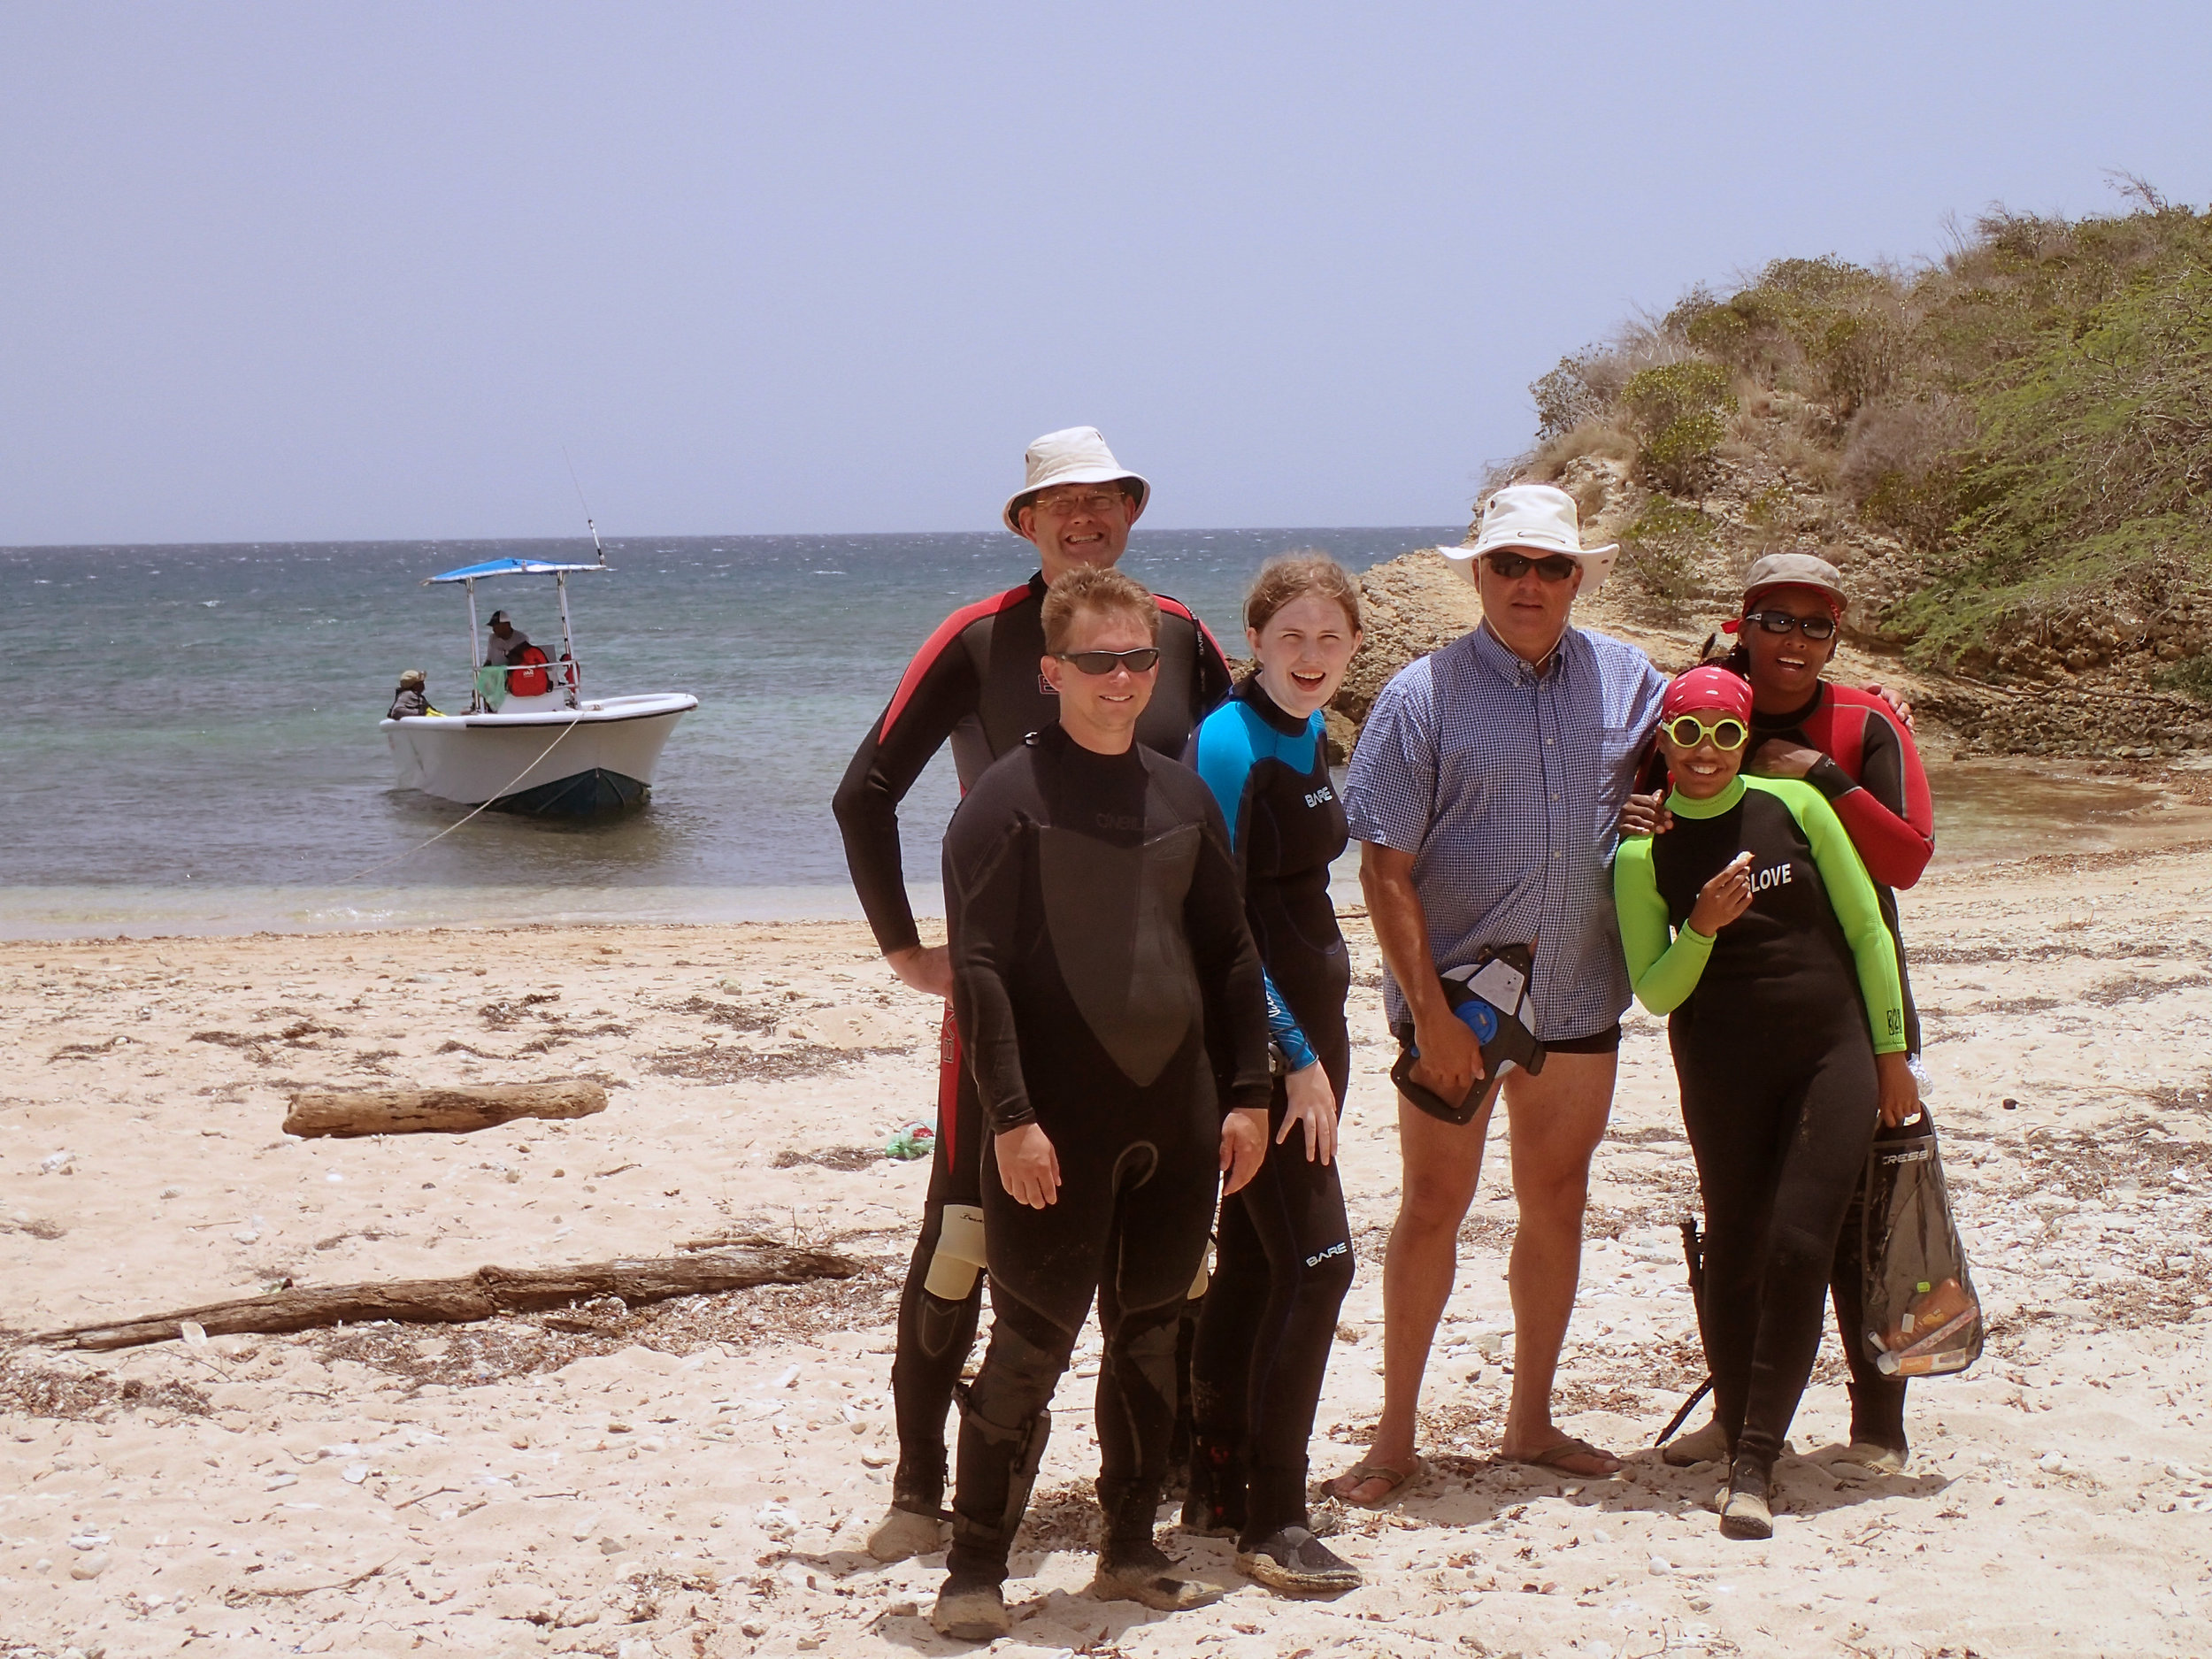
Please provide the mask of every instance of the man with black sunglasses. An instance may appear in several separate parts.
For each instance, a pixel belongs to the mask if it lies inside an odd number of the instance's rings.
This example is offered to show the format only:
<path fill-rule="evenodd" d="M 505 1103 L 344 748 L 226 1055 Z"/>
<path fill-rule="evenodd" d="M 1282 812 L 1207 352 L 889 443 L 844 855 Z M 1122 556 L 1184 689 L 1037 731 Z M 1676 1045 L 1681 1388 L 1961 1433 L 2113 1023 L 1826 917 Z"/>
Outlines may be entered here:
<path fill-rule="evenodd" d="M 947 998 L 941 1045 L 939 1127 L 923 1224 L 901 1298 L 892 1384 L 901 1449 L 890 1512 L 868 1538 L 870 1552 L 886 1562 L 935 1549 L 943 1538 L 940 1513 L 946 1478 L 945 1420 L 979 1318 L 983 1265 L 979 1107 L 949 1000 L 953 981 L 946 948 L 922 946 L 905 887 L 898 807 L 926 766 L 949 739 L 962 789 L 970 788 L 993 761 L 1058 719 L 1059 696 L 1039 666 L 1046 653 L 1041 614 L 1048 587 L 1073 571 L 1114 567 L 1149 498 L 1148 481 L 1119 465 L 1096 429 L 1079 426 L 1040 436 L 1025 452 L 1025 484 L 1003 504 L 1005 526 L 1035 545 L 1041 568 L 1024 584 L 952 612 L 930 635 L 909 664 L 884 711 L 858 748 L 833 800 L 853 880 L 879 949 L 900 979 L 916 990 Z M 1196 616 L 1174 600 L 1157 595 L 1156 680 L 1133 731 L 1141 746 L 1179 758 L 1198 721 L 1225 695 L 1232 683 L 1222 651 Z"/>
<path fill-rule="evenodd" d="M 1550 1414 L 1554 1377 L 1575 1300 L 1590 1160 L 1610 1113 L 1623 1014 L 1631 997 L 1615 917 L 1609 866 L 1617 822 L 1666 682 L 1634 646 L 1570 624 L 1572 603 L 1609 573 L 1615 549 L 1583 549 L 1574 499 L 1552 485 L 1519 484 L 1497 491 L 1484 506 L 1474 546 L 1444 549 L 1480 591 L 1484 620 L 1471 634 L 1399 672 L 1382 691 L 1363 731 L 1342 794 L 1351 834 L 1363 842 L 1363 885 L 1386 969 L 1386 1003 L 1394 1031 L 1416 1056 L 1411 1079 L 1440 1101 L 1463 1103 L 1482 1075 L 1480 1048 L 1438 977 L 1509 944 L 1532 948 L 1533 1033 L 1548 1049 L 1540 1075 L 1519 1069 L 1504 1077 L 1518 1222 L 1509 1275 L 1515 1316 L 1515 1361 L 1502 1455 L 1565 1476 L 1606 1476 L 1619 1460 L 1557 1427 Z M 1345 1500 L 1379 1506 L 1421 1471 L 1415 1436 L 1420 1385 L 1434 1333 L 1455 1279 L 1458 1231 L 1477 1189 L 1493 1101 L 1465 1124 L 1434 1116 L 1415 1096 L 1401 1094 L 1398 1117 L 1404 1183 L 1384 1261 L 1385 1395 L 1381 1423 L 1364 1458 L 1331 1486 Z"/>
<path fill-rule="evenodd" d="M 1177 1406 L 1177 1332 L 1187 1288 L 1204 1258 L 1221 1174 L 1233 1194 L 1258 1170 L 1267 1146 L 1270 1067 L 1264 976 L 1245 919 L 1241 883 L 1220 811 L 1197 774 L 1134 741 L 1158 672 L 1158 611 L 1145 588 L 1118 572 L 1091 569 L 1064 576 L 1044 601 L 1041 672 L 1060 694 L 1059 718 L 993 764 L 964 799 L 945 837 L 943 861 L 955 1008 L 988 1132 L 979 1163 L 994 1321 L 986 1358 L 964 1400 L 948 1575 L 931 1617 L 941 1634 L 988 1641 L 1011 1627 L 1001 1587 L 1049 1429 L 1048 1404 L 1096 1293 L 1119 1423 L 1101 1422 L 1100 1500 L 1106 1517 L 1093 1594 L 1169 1609 L 1200 1606 L 1223 1594 L 1220 1586 L 1179 1577 L 1152 1540 Z"/>

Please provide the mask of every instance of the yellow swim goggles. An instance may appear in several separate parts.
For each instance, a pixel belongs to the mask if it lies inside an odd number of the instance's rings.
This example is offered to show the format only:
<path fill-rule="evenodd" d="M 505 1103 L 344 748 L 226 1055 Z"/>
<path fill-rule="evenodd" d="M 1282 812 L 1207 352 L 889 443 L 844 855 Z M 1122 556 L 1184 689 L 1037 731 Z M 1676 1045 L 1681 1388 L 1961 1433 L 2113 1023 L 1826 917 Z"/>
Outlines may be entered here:
<path fill-rule="evenodd" d="M 1723 717 L 1709 726 L 1695 715 L 1683 714 L 1666 723 L 1663 729 L 1668 736 L 1678 748 L 1690 750 L 1708 740 L 1722 751 L 1732 751 L 1742 748 L 1747 741 L 1750 731 L 1744 722 L 1732 717 Z"/>

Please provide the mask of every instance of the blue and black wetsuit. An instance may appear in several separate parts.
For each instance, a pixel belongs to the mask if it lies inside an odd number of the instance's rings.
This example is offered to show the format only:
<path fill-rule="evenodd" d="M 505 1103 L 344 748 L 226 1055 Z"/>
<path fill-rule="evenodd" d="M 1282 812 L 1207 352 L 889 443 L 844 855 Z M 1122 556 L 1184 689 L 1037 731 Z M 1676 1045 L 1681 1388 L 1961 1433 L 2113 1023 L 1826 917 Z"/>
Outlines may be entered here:
<path fill-rule="evenodd" d="M 1110 757 L 1083 749 L 1056 725 L 1030 737 L 982 775 L 955 814 L 943 847 L 955 1009 L 984 1115 L 980 1193 L 994 1316 L 989 1346 L 961 1421 L 949 1569 L 956 1581 L 1002 1581 L 1049 1425 L 1046 1409 L 1094 1295 L 1106 1289 L 1101 1404 L 1102 1479 L 1109 1543 L 1149 1543 L 1176 1412 L 1176 1327 L 1203 1254 L 1218 1187 L 1217 1149 L 1225 1110 L 1261 1106 L 1269 1088 L 1264 992 L 1221 820 L 1202 782 L 1184 767 L 1140 746 Z M 1063 1184 L 1053 1204 L 1033 1210 L 1007 1194 L 997 1172 L 995 1136 L 1033 1121 L 1053 1141 Z"/>
<path fill-rule="evenodd" d="M 1236 1527 L 1245 1548 L 1286 1526 L 1306 1526 L 1307 1449 L 1341 1302 L 1353 1281 L 1354 1262 L 1338 1165 L 1308 1160 L 1302 1131 L 1275 1145 L 1287 1108 L 1285 1079 L 1278 1075 L 1270 1095 L 1271 1143 L 1260 1173 L 1221 1208 L 1216 1272 L 1204 1303 L 1193 1356 L 1194 1448 L 1190 1513 L 1210 1531 Z M 1289 1071 L 1321 1064 L 1341 1113 L 1350 1064 L 1345 1010 L 1349 963 L 1328 890 L 1330 866 L 1347 844 L 1346 818 L 1329 774 L 1323 715 L 1298 720 L 1278 707 L 1253 677 L 1202 722 L 1191 757 L 1226 819 L 1243 883 L 1245 911 L 1265 973 L 1271 1040 Z"/>

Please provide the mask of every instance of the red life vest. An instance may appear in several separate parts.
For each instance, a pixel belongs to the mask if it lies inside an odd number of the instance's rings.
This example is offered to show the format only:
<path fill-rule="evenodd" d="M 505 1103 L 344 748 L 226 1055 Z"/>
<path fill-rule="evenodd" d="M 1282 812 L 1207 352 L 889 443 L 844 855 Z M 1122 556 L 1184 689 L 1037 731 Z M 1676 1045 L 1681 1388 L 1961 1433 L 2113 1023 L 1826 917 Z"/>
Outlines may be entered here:
<path fill-rule="evenodd" d="M 542 695 L 549 689 L 549 680 L 542 666 L 550 661 L 545 652 L 534 645 L 526 645 L 514 656 L 513 664 L 530 666 L 511 667 L 507 678 L 507 694 L 515 696 L 534 696 Z"/>

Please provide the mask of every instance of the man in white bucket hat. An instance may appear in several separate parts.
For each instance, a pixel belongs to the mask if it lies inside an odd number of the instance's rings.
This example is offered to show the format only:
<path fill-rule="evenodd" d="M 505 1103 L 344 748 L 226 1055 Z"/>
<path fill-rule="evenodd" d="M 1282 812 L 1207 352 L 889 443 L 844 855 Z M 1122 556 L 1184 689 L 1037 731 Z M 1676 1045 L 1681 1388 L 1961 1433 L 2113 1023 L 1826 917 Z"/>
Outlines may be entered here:
<path fill-rule="evenodd" d="M 946 947 L 922 947 L 906 891 L 897 812 L 902 800 L 928 762 L 949 739 L 964 793 L 999 756 L 1059 721 L 1058 697 L 1038 669 L 1045 650 L 1041 606 L 1049 586 L 1074 570 L 1116 565 L 1150 495 L 1148 480 L 1118 464 L 1099 431 L 1085 426 L 1045 434 L 1027 447 L 1023 486 L 1004 503 L 1002 522 L 1035 546 L 1041 568 L 1023 584 L 952 612 L 921 645 L 852 761 L 833 800 L 852 877 L 879 946 L 900 979 L 915 990 L 949 998 L 952 980 Z M 978 1326 L 982 1282 L 981 1108 L 948 1002 L 941 1041 L 938 1134 L 921 1232 L 902 1294 L 892 1384 L 901 1448 L 890 1512 L 869 1536 L 869 1550 L 885 1562 L 941 1548 L 947 1413 Z M 1227 693 L 1232 680 L 1221 649 L 1191 611 L 1172 598 L 1155 595 L 1160 614 L 1156 687 L 1135 729 L 1138 743 L 1179 760 L 1193 728 Z M 1135 1454 L 1118 1409 L 1100 1414 L 1109 1475 Z M 1113 1313 L 1102 1294 L 1102 1320 Z"/>
<path fill-rule="evenodd" d="M 1494 1096 L 1464 1123 L 1449 1115 L 1479 1096 L 1482 1051 L 1439 977 L 1512 945 L 1531 950 L 1529 1028 L 1546 1049 L 1540 1073 L 1517 1068 L 1503 1077 L 1519 1220 L 1509 1269 L 1516 1356 L 1502 1455 L 1567 1476 L 1603 1477 L 1619 1461 L 1553 1425 L 1551 1386 L 1575 1299 L 1589 1163 L 1610 1113 L 1622 1015 L 1631 998 L 1611 896 L 1609 861 L 1641 749 L 1656 722 L 1665 680 L 1634 646 L 1569 624 L 1573 600 L 1609 575 L 1616 549 L 1583 547 L 1574 499 L 1549 484 L 1514 484 L 1484 503 L 1472 545 L 1441 549 L 1479 590 L 1484 620 L 1471 634 L 1402 670 L 1382 690 L 1362 732 L 1342 795 L 1352 836 L 1363 842 L 1362 882 L 1387 971 L 1385 1005 L 1410 1063 L 1413 1089 L 1399 1098 L 1402 1199 L 1384 1258 L 1385 1400 L 1379 1428 L 1364 1458 L 1331 1485 L 1346 1500 L 1377 1507 L 1422 1471 L 1414 1436 L 1419 1389 L 1432 1340 L 1455 1274 L 1457 1234 L 1477 1187 Z"/>

